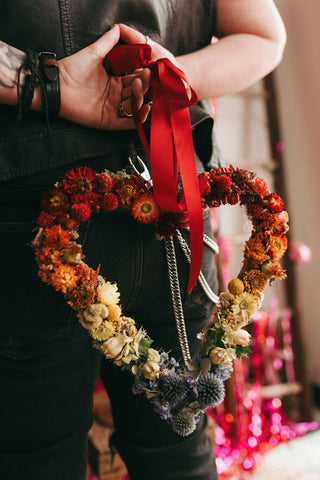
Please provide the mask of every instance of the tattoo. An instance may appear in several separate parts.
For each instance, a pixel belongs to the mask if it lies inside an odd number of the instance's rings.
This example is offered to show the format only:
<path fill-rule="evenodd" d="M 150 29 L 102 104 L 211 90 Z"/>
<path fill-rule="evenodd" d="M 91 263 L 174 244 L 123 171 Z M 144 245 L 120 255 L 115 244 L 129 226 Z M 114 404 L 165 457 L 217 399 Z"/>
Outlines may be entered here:
<path fill-rule="evenodd" d="M 9 89 L 15 88 L 17 84 L 17 72 L 20 66 L 24 63 L 25 59 L 25 54 L 13 47 L 1 41 L 0 42 L 0 86 Z"/>

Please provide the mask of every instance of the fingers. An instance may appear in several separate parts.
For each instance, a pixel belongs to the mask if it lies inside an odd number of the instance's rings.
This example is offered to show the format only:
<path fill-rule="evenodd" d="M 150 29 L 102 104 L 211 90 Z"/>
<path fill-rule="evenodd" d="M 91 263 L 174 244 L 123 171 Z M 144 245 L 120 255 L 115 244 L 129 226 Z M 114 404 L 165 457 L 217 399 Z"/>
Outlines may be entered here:
<path fill-rule="evenodd" d="M 110 30 L 103 35 L 93 44 L 92 45 L 94 48 L 95 52 L 99 57 L 103 58 L 118 42 L 120 38 L 120 29 L 118 24 L 115 24 Z"/>
<path fill-rule="evenodd" d="M 142 91 L 142 95 L 146 94 L 150 87 L 151 71 L 148 69 L 144 69 L 133 75 L 129 75 L 122 77 L 123 88 L 122 91 L 122 98 L 130 98 L 132 90 L 132 86 L 135 80 L 136 79 L 140 79 L 141 83 L 138 82 L 135 87 L 140 86 Z M 139 91 L 135 90 L 135 96 L 138 96 L 138 92 Z"/>

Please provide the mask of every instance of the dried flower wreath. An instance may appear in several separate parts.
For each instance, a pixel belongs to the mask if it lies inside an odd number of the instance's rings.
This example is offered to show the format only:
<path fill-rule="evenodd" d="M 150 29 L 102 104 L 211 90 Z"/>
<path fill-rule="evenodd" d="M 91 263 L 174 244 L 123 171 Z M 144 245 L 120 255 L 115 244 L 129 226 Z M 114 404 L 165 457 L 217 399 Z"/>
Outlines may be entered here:
<path fill-rule="evenodd" d="M 232 360 L 249 354 L 250 334 L 242 328 L 249 323 L 252 316 L 262 303 L 264 289 L 267 283 L 286 276 L 278 261 L 283 255 L 287 247 L 288 214 L 284 211 L 283 201 L 278 195 L 269 192 L 265 181 L 255 177 L 255 173 L 229 166 L 203 173 L 198 178 L 207 180 L 202 196 L 203 207 L 217 207 L 223 204 L 243 204 L 253 225 L 251 237 L 245 244 L 243 264 L 238 277 L 231 280 L 228 286 L 228 292 L 221 292 L 213 320 L 199 336 L 202 341 L 196 357 L 192 361 L 192 368 L 185 368 L 165 352 L 151 348 L 152 341 L 142 327 L 138 330 L 134 320 L 123 315 L 119 304 L 120 296 L 116 284 L 107 281 L 83 261 L 82 246 L 76 242 L 79 237 L 77 230 L 81 222 L 86 221 L 92 213 L 101 210 L 112 211 L 119 207 L 128 209 L 137 222 L 154 225 L 158 236 L 163 238 L 176 235 L 179 229 L 188 227 L 187 214 L 162 212 L 157 203 L 153 194 L 138 176 L 105 171 L 99 174 L 90 168 L 84 167 L 69 171 L 61 182 L 45 193 L 42 203 L 43 208 L 37 220 L 39 229 L 32 243 L 39 268 L 39 277 L 64 295 L 67 301 L 76 311 L 81 325 L 90 332 L 95 347 L 99 349 L 105 357 L 124 370 L 130 370 L 135 379 L 132 390 L 134 394 L 144 393 L 160 416 L 169 422 L 176 433 L 186 437 L 195 430 L 201 410 L 219 405 L 224 399 L 224 383 L 232 369 Z"/>

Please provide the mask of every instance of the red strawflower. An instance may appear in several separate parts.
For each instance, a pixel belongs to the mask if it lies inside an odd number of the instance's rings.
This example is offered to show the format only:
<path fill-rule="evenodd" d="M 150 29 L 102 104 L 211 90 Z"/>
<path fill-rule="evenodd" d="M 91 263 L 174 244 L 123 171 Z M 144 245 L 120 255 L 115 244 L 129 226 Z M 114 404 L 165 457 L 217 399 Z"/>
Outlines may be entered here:
<path fill-rule="evenodd" d="M 235 190 L 228 194 L 227 199 L 227 203 L 231 205 L 236 205 L 239 201 L 240 197 L 239 193 Z M 225 203 L 224 201 L 223 203 Z"/>
<path fill-rule="evenodd" d="M 49 226 L 52 224 L 54 217 L 44 211 L 41 211 L 36 221 L 39 226 L 44 227 L 44 228 Z"/>
<path fill-rule="evenodd" d="M 76 221 L 75 219 L 71 218 L 69 214 L 65 214 L 57 216 L 56 221 L 68 230 L 76 230 L 78 227 L 80 223 L 80 221 Z"/>
<path fill-rule="evenodd" d="M 53 188 L 45 192 L 42 201 L 42 206 L 45 211 L 51 215 L 55 215 L 67 212 L 70 206 L 69 198 L 65 192 L 61 188 L 57 187 L 53 187 Z"/>
<path fill-rule="evenodd" d="M 256 218 L 260 216 L 262 212 L 262 208 L 260 205 L 256 204 L 251 204 L 247 206 L 247 211 L 248 215 Z"/>
<path fill-rule="evenodd" d="M 79 203 L 83 202 L 96 203 L 99 196 L 95 188 L 95 181 L 97 176 L 96 172 L 92 169 L 88 167 L 78 167 L 78 168 L 70 170 L 65 176 L 62 181 L 62 184 L 65 191 L 69 193 L 72 197 L 73 202 L 75 201 Z"/>
<path fill-rule="evenodd" d="M 214 174 L 212 175 L 208 175 L 210 176 L 211 186 L 211 190 L 215 191 L 218 193 L 216 194 L 226 195 L 229 190 L 231 186 L 232 182 L 231 178 L 229 176 L 225 175 L 215 176 Z"/>
<path fill-rule="evenodd" d="M 266 182 L 262 179 L 258 177 L 252 182 L 251 187 L 252 185 L 252 190 L 257 194 L 263 197 L 269 194 L 268 188 Z"/>
<path fill-rule="evenodd" d="M 85 221 L 89 218 L 91 214 L 91 209 L 90 207 L 87 203 L 84 202 L 80 203 L 75 203 L 72 205 L 70 214 L 72 218 L 79 222 Z"/>
<path fill-rule="evenodd" d="M 111 192 L 111 191 L 113 187 L 113 181 L 109 174 L 103 172 L 102 174 L 97 175 L 94 181 L 95 187 L 98 193 L 103 194 L 101 193 L 106 193 Z"/>
<path fill-rule="evenodd" d="M 198 176 L 199 180 L 199 184 L 202 185 L 205 183 L 204 189 L 203 187 L 202 195 L 205 196 L 209 194 L 210 190 L 209 176 L 208 172 L 203 172 Z M 201 179 L 205 179 L 207 180 L 206 183 L 204 182 L 206 181 Z"/>
<path fill-rule="evenodd" d="M 155 199 L 153 195 L 149 192 L 145 192 L 140 195 L 134 200 L 131 208 L 131 212 L 136 221 L 143 224 L 152 223 L 156 223 L 158 220 L 160 215 L 160 211 Z"/>
<path fill-rule="evenodd" d="M 265 199 L 266 205 L 271 212 L 282 212 L 284 209 L 284 203 L 280 196 L 274 193 L 272 193 L 265 197 Z"/>
<path fill-rule="evenodd" d="M 111 211 L 117 208 L 119 204 L 119 202 L 117 196 L 113 193 L 107 193 L 102 197 L 101 204 L 100 202 L 101 208 L 102 208 L 107 211 Z"/>

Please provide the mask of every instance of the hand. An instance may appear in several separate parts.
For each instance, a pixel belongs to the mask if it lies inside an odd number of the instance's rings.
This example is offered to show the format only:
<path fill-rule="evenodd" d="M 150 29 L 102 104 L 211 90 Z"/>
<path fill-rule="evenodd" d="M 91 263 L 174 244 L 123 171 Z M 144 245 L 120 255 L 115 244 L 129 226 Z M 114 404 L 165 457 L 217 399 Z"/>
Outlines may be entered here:
<path fill-rule="evenodd" d="M 133 119 L 119 118 L 119 103 L 124 100 L 124 108 L 127 113 L 131 114 L 131 96 L 135 97 L 142 124 L 146 119 L 150 110 L 150 106 L 143 103 L 145 94 L 149 88 L 151 74 L 149 69 L 141 69 L 130 75 L 120 77 L 110 76 L 106 73 L 102 62 L 105 56 L 117 43 L 120 37 L 120 30 L 119 25 L 115 25 L 111 30 L 106 33 L 94 43 L 71 56 L 59 60 L 61 95 L 61 105 L 60 116 L 76 123 L 92 128 L 110 130 L 135 129 Z"/>
<path fill-rule="evenodd" d="M 147 43 L 147 37 L 143 34 L 132 28 L 124 24 L 119 23 L 120 32 L 120 36 L 123 41 L 128 44 L 136 44 L 138 43 L 143 44 Z M 155 61 L 161 58 L 167 58 L 174 64 L 179 67 L 176 59 L 172 53 L 166 49 L 156 42 L 149 39 L 149 43 L 152 48 L 151 58 Z"/>

